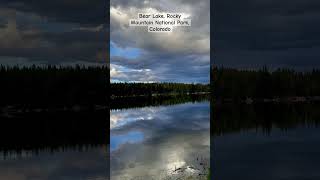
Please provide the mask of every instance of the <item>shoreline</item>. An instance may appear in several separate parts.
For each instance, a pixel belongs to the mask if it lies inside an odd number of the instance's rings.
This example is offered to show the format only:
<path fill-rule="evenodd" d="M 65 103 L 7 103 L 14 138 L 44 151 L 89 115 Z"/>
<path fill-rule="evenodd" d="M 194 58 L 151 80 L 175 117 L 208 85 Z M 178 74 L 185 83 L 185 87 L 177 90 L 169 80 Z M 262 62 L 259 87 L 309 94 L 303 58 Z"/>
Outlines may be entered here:
<path fill-rule="evenodd" d="M 145 94 L 138 95 L 122 96 L 116 96 L 112 95 L 111 94 L 110 99 L 127 98 L 144 97 L 157 97 L 174 96 L 178 96 L 199 95 L 208 95 L 212 93 L 210 92 L 197 92 L 191 93 L 187 92 L 189 93 L 161 93 Z"/>
<path fill-rule="evenodd" d="M 214 100 L 215 102 L 219 104 L 230 103 L 250 104 L 259 103 L 281 103 L 285 104 L 292 103 L 305 103 L 320 102 L 320 96 L 292 96 L 290 97 L 283 97 L 265 98 L 254 98 L 250 97 L 244 98 L 218 98 Z"/>

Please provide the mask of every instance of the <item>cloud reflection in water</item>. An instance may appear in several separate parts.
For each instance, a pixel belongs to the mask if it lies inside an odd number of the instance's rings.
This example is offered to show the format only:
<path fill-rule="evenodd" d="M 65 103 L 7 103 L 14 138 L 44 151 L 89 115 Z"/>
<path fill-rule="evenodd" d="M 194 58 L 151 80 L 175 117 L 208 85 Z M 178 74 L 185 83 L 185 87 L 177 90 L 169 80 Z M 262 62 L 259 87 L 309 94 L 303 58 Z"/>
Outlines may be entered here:
<path fill-rule="evenodd" d="M 180 170 L 191 175 L 200 172 L 204 172 L 203 168 L 200 164 L 200 161 L 208 165 L 209 160 L 210 142 L 210 132 L 209 102 L 191 103 L 169 106 L 152 107 L 115 111 L 111 111 L 112 122 L 110 122 L 111 130 L 111 146 L 117 146 L 112 148 L 110 159 L 111 173 L 111 179 L 120 179 L 125 177 L 131 179 L 135 177 L 152 178 L 161 179 L 168 176 L 181 176 L 181 173 L 176 173 Z"/>

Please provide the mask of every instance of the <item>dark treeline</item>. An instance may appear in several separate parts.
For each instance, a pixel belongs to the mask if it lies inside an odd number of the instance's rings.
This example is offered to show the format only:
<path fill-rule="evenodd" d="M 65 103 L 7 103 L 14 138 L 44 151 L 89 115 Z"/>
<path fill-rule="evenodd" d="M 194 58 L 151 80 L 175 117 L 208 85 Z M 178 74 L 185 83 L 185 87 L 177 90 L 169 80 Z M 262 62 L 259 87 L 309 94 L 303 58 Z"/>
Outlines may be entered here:
<path fill-rule="evenodd" d="M 265 67 L 259 70 L 254 71 L 252 70 L 240 70 L 228 68 L 221 68 L 213 67 L 211 70 L 211 84 L 215 98 L 228 98 L 239 99 L 248 97 L 257 98 L 267 98 L 284 97 L 307 96 L 320 96 L 320 70 L 315 70 L 308 72 L 298 72 L 293 70 L 287 69 L 279 69 L 275 71 L 270 71 Z"/>
<path fill-rule="evenodd" d="M 178 94 L 194 93 L 201 92 L 209 92 L 210 90 L 210 86 L 205 84 L 193 84 L 173 83 L 112 83 L 110 88 L 111 88 L 110 94 L 112 98 L 114 95 L 115 97 L 122 96 L 141 96 L 159 94 L 171 94 L 169 93 Z"/>
<path fill-rule="evenodd" d="M 260 129 L 268 135 L 273 128 L 278 128 L 284 131 L 293 128 L 300 126 L 310 126 L 312 127 L 320 125 L 320 104 L 310 103 L 284 104 L 260 103 L 249 105 L 241 104 L 232 104 L 218 104 L 220 105 L 211 104 L 211 134 L 217 136 L 222 135 L 227 133 L 245 131 L 251 130 Z"/>
<path fill-rule="evenodd" d="M 0 107 L 9 106 L 13 106 L 21 108 L 39 107 L 41 108 L 48 107 L 68 107 L 76 105 L 84 106 L 103 105 L 107 106 L 110 103 L 115 104 L 107 100 L 111 100 L 115 99 L 107 97 L 116 97 L 149 96 L 169 94 L 180 94 L 206 92 L 210 91 L 209 85 L 199 84 L 167 83 L 114 83 L 110 84 L 110 74 L 108 66 L 100 66 L 90 67 L 77 65 L 75 66 L 56 66 L 52 65 L 42 66 L 34 66 L 23 67 L 13 66 L 15 67 L 0 66 Z"/>
<path fill-rule="evenodd" d="M 83 104 L 87 105 L 98 104 L 106 104 L 106 95 L 108 94 L 109 72 L 109 67 L 88 67 L 76 65 L 77 66 L 34 66 L 28 67 L 10 67 L 0 66 L 0 86 L 1 84 L 0 93 L 0 106 L 9 105 L 36 106 L 44 107 L 49 106 L 67 106 L 77 104 Z"/>

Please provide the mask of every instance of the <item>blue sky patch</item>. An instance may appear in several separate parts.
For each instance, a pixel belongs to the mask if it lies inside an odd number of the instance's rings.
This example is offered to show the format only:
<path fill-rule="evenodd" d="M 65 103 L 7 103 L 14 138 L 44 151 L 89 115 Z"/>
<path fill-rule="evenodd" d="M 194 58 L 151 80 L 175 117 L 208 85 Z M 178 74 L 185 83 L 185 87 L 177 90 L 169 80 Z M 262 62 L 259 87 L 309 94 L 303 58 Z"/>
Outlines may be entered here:
<path fill-rule="evenodd" d="M 110 45 L 110 52 L 111 56 L 118 56 L 130 59 L 134 59 L 140 56 L 141 52 L 141 50 L 137 48 L 122 48 L 118 46 L 113 42 L 111 40 Z"/>

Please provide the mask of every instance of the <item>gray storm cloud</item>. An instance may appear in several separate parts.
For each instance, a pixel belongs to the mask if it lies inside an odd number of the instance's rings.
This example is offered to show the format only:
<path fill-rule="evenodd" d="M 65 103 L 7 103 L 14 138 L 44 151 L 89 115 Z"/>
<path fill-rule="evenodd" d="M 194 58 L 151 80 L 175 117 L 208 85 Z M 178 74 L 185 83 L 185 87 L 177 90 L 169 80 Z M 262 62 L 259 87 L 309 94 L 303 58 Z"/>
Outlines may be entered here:
<path fill-rule="evenodd" d="M 80 62 L 84 64 L 90 64 L 94 63 L 105 64 L 107 63 L 108 52 L 106 48 L 108 40 L 107 37 L 109 22 L 106 16 L 108 11 L 102 8 L 107 6 L 99 1 L 87 1 L 83 0 L 79 1 L 65 1 L 61 0 L 48 3 L 40 1 L 27 1 L 21 0 L 7 1 L 5 0 L 0 2 L 0 63 L 8 65 L 13 64 L 54 64 L 73 63 Z"/>
<path fill-rule="evenodd" d="M 110 18 L 110 35 L 111 41 L 119 47 L 126 48 L 137 48 L 144 52 L 134 60 L 123 57 L 115 57 L 111 56 L 111 65 L 117 65 L 131 70 L 127 74 L 131 81 L 143 81 L 148 75 L 143 71 L 135 77 L 131 77 L 132 72 L 143 69 L 149 69 L 149 75 L 152 75 L 151 81 L 199 82 L 204 83 L 209 81 L 210 47 L 210 8 L 208 0 L 202 0 L 196 3 L 188 1 L 140 1 L 136 3 L 129 1 L 111 1 Z M 183 13 L 190 16 L 192 21 L 192 26 L 175 28 L 172 33 L 147 33 L 147 27 L 128 27 L 129 19 L 136 18 L 139 12 L 151 13 L 172 12 Z M 128 79 L 117 76 L 111 76 L 112 80 L 128 81 Z"/>
<path fill-rule="evenodd" d="M 212 40 L 214 44 L 213 63 L 220 66 L 242 68 L 259 68 L 265 65 L 271 68 L 285 67 L 300 70 L 307 70 L 320 67 L 319 54 L 320 47 L 319 24 L 320 16 L 319 12 L 320 2 L 313 0 L 309 1 L 287 0 L 278 1 L 274 0 L 247 0 L 243 1 L 223 0 L 219 1 L 214 1 L 212 10 L 213 36 Z"/>

